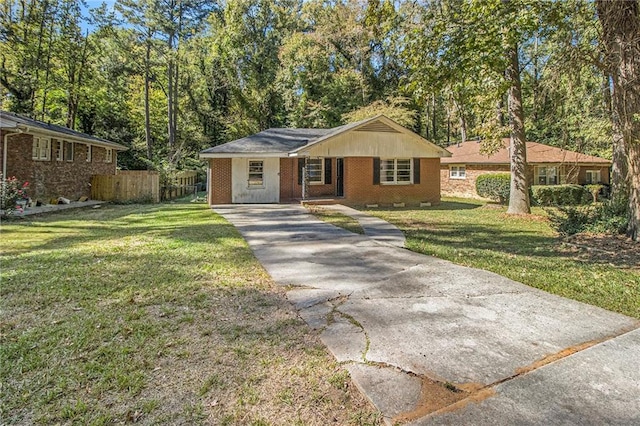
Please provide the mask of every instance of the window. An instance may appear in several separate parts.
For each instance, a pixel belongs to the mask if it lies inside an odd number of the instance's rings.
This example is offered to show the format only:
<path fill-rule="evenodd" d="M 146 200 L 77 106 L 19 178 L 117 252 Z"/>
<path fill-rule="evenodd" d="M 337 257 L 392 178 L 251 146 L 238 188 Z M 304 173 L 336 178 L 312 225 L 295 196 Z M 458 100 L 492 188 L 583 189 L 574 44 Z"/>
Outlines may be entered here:
<path fill-rule="evenodd" d="M 264 164 L 262 160 L 249 160 L 248 179 L 248 187 L 263 187 L 264 185 L 263 174 Z"/>
<path fill-rule="evenodd" d="M 74 146 L 73 142 L 69 142 L 65 141 L 64 144 L 64 157 L 65 161 L 73 162 L 74 160 Z"/>
<path fill-rule="evenodd" d="M 86 160 L 87 162 L 91 162 L 92 160 L 92 146 L 90 145 L 85 145 L 87 146 L 86 151 Z"/>
<path fill-rule="evenodd" d="M 466 166 L 450 166 L 450 175 L 449 175 L 451 179 L 466 179 Z"/>
<path fill-rule="evenodd" d="M 536 167 L 536 177 L 535 182 L 539 185 L 558 185 L 558 168 L 554 166 L 551 167 Z"/>
<path fill-rule="evenodd" d="M 49 138 L 35 137 L 34 135 L 32 146 L 32 159 L 46 161 L 50 160 L 51 152 L 51 142 Z"/>
<path fill-rule="evenodd" d="M 112 163 L 113 161 L 113 150 L 109 148 L 105 148 L 106 153 L 105 154 L 105 163 Z"/>
<path fill-rule="evenodd" d="M 586 173 L 586 184 L 596 184 L 602 182 L 601 177 L 601 171 L 599 170 L 587 170 Z"/>
<path fill-rule="evenodd" d="M 320 157 L 315 159 L 307 159 L 306 165 L 308 180 L 309 183 L 314 184 L 320 184 L 324 183 L 324 161 Z"/>
<path fill-rule="evenodd" d="M 64 157 L 63 156 L 63 141 L 57 140 L 56 140 L 54 145 L 54 149 L 55 157 L 56 161 L 63 161 Z"/>
<path fill-rule="evenodd" d="M 412 183 L 412 163 L 411 159 L 381 159 L 381 168 L 380 181 L 384 184 L 408 184 Z"/>

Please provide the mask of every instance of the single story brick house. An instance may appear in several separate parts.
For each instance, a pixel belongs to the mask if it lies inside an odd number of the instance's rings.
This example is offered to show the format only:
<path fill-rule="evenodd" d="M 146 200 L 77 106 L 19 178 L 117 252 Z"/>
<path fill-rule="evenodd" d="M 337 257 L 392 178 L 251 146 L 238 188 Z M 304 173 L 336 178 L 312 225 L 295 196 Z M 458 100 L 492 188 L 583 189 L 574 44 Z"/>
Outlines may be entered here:
<path fill-rule="evenodd" d="M 584 154 L 534 142 L 527 142 L 528 180 L 533 185 L 551 185 L 571 183 L 580 184 L 600 183 L 609 184 L 611 160 Z M 477 197 L 475 186 L 476 179 L 479 175 L 489 173 L 510 172 L 509 146 L 510 138 L 505 138 L 501 149 L 489 156 L 480 153 L 481 142 L 477 141 L 468 141 L 447 147 L 452 156 L 447 158 L 443 158 L 441 162 L 441 182 L 443 195 Z"/>
<path fill-rule="evenodd" d="M 373 204 L 388 205 L 394 203 L 418 204 L 422 202 L 438 203 L 440 199 L 440 159 L 451 154 L 383 115 L 330 129 L 305 129 L 275 128 L 204 150 L 199 157 L 208 161 L 208 199 L 210 204 L 245 203 L 278 203 L 327 198 L 354 205 Z"/>
<path fill-rule="evenodd" d="M 19 180 L 29 182 L 28 196 L 33 199 L 37 199 L 47 202 L 52 198 L 63 197 L 74 200 L 84 196 L 90 196 L 90 186 L 91 176 L 96 174 L 107 175 L 116 173 L 117 152 L 127 150 L 125 146 L 63 127 L 46 123 L 0 110 L 0 154 L 2 158 L 2 178 L 15 177 Z"/>

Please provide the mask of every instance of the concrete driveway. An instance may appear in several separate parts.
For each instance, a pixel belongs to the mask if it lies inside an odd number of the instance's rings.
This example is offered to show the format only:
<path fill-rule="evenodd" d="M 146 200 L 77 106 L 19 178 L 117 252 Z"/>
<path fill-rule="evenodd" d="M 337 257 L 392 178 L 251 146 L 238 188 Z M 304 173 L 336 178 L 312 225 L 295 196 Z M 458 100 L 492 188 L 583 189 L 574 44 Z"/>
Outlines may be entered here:
<path fill-rule="evenodd" d="M 551 295 L 489 272 L 460 266 L 349 232 L 317 220 L 302 207 L 291 205 L 233 205 L 213 208 L 237 227 L 263 265 L 278 284 L 292 287 L 286 294 L 309 325 L 320 332 L 322 340 L 339 361 L 344 363 L 356 384 L 383 414 L 387 423 L 496 425 L 511 424 L 640 425 L 640 325 L 637 320 L 578 302 Z"/>

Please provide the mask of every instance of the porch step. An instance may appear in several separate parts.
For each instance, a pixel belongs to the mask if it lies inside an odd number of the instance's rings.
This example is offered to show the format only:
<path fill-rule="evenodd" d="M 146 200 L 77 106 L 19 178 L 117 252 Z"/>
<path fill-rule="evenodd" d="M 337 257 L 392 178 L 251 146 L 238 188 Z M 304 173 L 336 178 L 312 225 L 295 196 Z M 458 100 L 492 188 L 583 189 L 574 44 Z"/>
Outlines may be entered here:
<path fill-rule="evenodd" d="M 313 198 L 315 199 L 300 200 L 300 204 L 305 205 L 330 205 L 339 204 L 343 201 L 342 199 L 326 198 Z"/>

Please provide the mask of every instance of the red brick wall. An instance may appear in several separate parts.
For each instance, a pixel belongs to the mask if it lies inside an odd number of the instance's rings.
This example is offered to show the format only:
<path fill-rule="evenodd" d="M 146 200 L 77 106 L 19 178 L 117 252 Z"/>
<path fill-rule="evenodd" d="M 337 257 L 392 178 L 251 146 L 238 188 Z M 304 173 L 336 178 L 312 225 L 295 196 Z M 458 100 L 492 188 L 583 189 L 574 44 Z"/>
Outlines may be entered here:
<path fill-rule="evenodd" d="M 404 185 L 373 185 L 373 159 L 369 157 L 347 157 L 345 161 L 345 203 L 356 205 L 375 203 L 386 205 L 403 202 L 407 205 L 415 205 L 423 202 L 440 203 L 440 158 L 421 158 L 420 177 L 420 184 Z"/>
<path fill-rule="evenodd" d="M 438 203 L 440 199 L 439 158 L 421 158 L 421 183 L 412 185 L 373 185 L 373 159 L 369 157 L 352 157 L 344 159 L 344 203 L 355 205 L 374 203 L 389 205 L 395 202 L 404 202 L 408 205 L 416 205 L 422 202 Z M 210 159 L 211 175 L 209 198 L 211 204 L 220 204 L 231 203 L 232 198 L 231 189 L 231 159 Z M 302 189 L 298 182 L 297 158 L 281 158 L 280 163 L 280 202 L 288 202 L 301 199 Z M 336 186 L 336 159 L 332 158 L 332 183 L 327 185 L 309 185 L 310 197 L 335 196 Z"/>
<path fill-rule="evenodd" d="M 90 196 L 90 184 L 91 176 L 96 174 L 111 175 L 116 173 L 117 155 L 114 149 L 112 163 L 105 163 L 106 149 L 99 147 L 93 146 L 91 163 L 86 161 L 87 144 L 74 143 L 74 158 L 72 162 L 56 160 L 54 147 L 58 139 L 51 138 L 51 159 L 46 161 L 32 160 L 32 148 L 33 136 L 25 134 L 14 136 L 9 136 L 8 140 L 7 173 L 8 177 L 14 176 L 22 181 L 28 181 L 30 184 L 28 192 L 30 197 L 40 199 L 47 202 L 52 198 L 62 196 L 74 200 L 84 196 Z M 0 145 L 4 144 L 4 133 L 0 131 Z"/>
<path fill-rule="evenodd" d="M 209 184 L 209 204 L 228 204 L 232 202 L 232 196 L 231 192 L 232 182 L 232 160 L 229 158 L 217 158 L 215 159 L 210 159 L 209 163 L 211 170 L 211 181 Z"/>
<path fill-rule="evenodd" d="M 294 200 L 300 198 L 300 187 L 297 183 L 297 158 L 280 158 L 280 202 L 289 202 Z"/>
<path fill-rule="evenodd" d="M 449 196 L 478 197 L 475 187 L 477 177 L 483 174 L 492 173 L 510 172 L 510 165 L 466 165 L 466 179 L 451 179 L 449 176 L 449 165 L 441 165 L 441 171 L 442 193 Z M 609 168 L 596 166 L 578 166 L 576 171 L 576 167 L 565 166 L 566 182 L 582 185 L 586 183 L 586 170 L 600 170 L 602 179 L 604 183 L 609 183 Z M 534 164 L 527 167 L 527 177 L 532 185 L 536 184 L 534 175 L 535 169 Z"/>
<path fill-rule="evenodd" d="M 302 185 L 298 184 L 299 180 L 298 173 L 298 158 L 282 158 L 280 161 L 280 202 L 289 202 L 294 200 L 298 200 L 302 198 Z M 309 184 L 309 197 L 334 197 L 336 193 L 336 158 L 331 158 L 332 164 L 331 171 L 332 175 L 331 184 Z"/>
<path fill-rule="evenodd" d="M 477 177 L 483 174 L 509 172 L 510 170 L 509 165 L 466 165 L 466 179 L 453 179 L 449 177 L 449 165 L 442 165 L 440 173 L 442 189 L 442 194 L 447 196 L 478 197 L 475 187 Z M 532 179 L 532 175 L 528 178 Z"/>
<path fill-rule="evenodd" d="M 580 167 L 578 175 L 578 183 L 582 184 L 586 184 L 586 170 L 600 170 L 601 174 L 602 183 L 608 184 L 610 181 L 609 171 L 609 167 L 587 166 Z"/>

